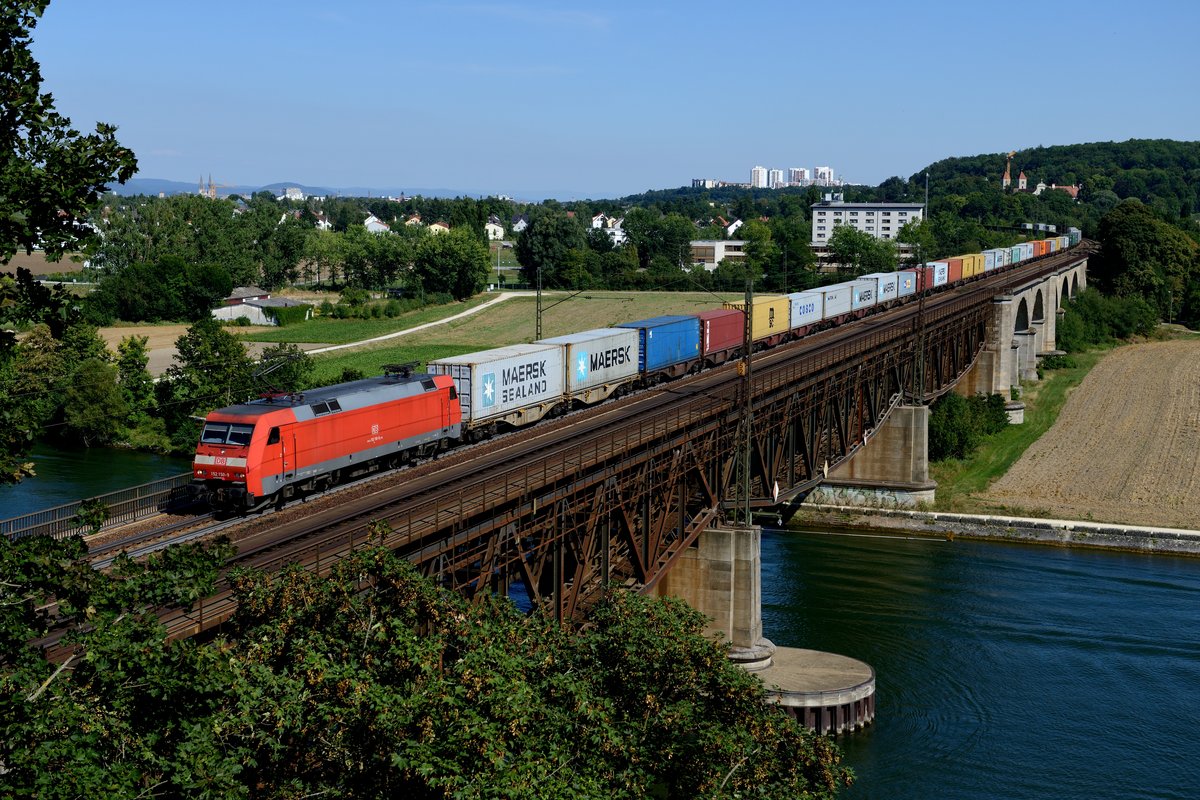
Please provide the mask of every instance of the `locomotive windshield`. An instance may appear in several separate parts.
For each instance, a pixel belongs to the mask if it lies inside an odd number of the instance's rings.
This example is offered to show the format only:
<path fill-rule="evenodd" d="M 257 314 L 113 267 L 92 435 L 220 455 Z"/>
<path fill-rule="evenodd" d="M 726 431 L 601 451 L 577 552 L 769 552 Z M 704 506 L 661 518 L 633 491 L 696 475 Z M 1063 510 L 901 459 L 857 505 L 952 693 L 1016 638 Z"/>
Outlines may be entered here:
<path fill-rule="evenodd" d="M 253 431 L 253 425 L 219 423 L 205 423 L 201 437 L 201 444 L 208 444 L 244 446 L 249 444 Z"/>

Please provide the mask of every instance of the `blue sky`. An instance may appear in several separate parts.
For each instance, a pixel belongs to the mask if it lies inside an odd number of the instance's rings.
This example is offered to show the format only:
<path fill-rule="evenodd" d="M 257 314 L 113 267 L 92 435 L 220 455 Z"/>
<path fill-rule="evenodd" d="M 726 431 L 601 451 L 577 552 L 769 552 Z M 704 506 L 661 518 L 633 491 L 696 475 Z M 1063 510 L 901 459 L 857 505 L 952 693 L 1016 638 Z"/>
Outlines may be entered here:
<path fill-rule="evenodd" d="M 532 199 L 609 197 L 688 184 L 693 177 L 748 181 L 751 167 L 831 166 L 846 180 L 874 184 L 892 175 L 908 176 L 938 158 L 1057 144 L 1139 138 L 1200 139 L 1200 69 L 1194 52 L 1200 5 L 1190 0 L 1138 2 L 874 2 L 548 2 L 473 3 L 227 0 L 53 0 L 34 33 L 34 51 L 60 111 L 88 130 L 99 120 L 119 125 L 119 138 L 139 155 L 140 177 L 255 185 L 284 181 L 331 187 L 443 188 Z"/>

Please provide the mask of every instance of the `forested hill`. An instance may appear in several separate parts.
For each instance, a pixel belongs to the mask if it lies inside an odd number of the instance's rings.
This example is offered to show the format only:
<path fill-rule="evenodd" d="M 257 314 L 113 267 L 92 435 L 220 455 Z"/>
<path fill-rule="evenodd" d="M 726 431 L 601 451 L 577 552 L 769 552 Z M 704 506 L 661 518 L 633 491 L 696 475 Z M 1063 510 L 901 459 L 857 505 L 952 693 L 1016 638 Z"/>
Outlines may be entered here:
<path fill-rule="evenodd" d="M 1136 197 L 1166 217 L 1186 217 L 1200 207 L 1200 143 L 1157 139 L 1133 139 L 1123 142 L 1102 142 L 1034 148 L 1016 151 L 1012 158 L 1011 171 L 1014 189 L 1019 173 L 1024 171 L 1030 191 L 1040 182 L 1062 186 L 1081 185 L 1083 197 L 1095 199 L 1100 193 L 1111 191 L 1120 199 Z M 998 187 L 1005 167 L 1006 153 L 947 158 L 929 166 L 931 193 L 964 195 L 990 187 Z M 909 190 L 924 184 L 924 170 L 909 178 Z"/>

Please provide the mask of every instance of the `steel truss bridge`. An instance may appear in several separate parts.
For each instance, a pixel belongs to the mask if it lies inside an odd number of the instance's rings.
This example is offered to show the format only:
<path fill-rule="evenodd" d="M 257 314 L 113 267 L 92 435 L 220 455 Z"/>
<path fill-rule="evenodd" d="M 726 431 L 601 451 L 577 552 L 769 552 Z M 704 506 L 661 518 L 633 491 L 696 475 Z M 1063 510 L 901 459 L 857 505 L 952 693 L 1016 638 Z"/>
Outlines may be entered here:
<path fill-rule="evenodd" d="M 558 422 L 552 430 L 516 435 L 514 444 L 470 461 L 471 468 L 459 477 L 448 475 L 437 489 L 377 511 L 392 529 L 385 542 L 419 565 L 425 574 L 470 597 L 485 591 L 502 592 L 518 580 L 534 602 L 562 618 L 578 617 L 613 581 L 634 589 L 652 588 L 678 554 L 721 517 L 736 494 L 740 381 L 735 364 L 726 366 Z M 755 508 L 771 508 L 802 496 L 823 480 L 828 470 L 852 456 L 896 403 L 926 402 L 949 390 L 985 346 L 993 298 L 1004 290 L 1057 271 L 1087 256 L 1069 251 L 791 343 L 754 357 L 751 381 L 753 417 L 751 491 Z"/>

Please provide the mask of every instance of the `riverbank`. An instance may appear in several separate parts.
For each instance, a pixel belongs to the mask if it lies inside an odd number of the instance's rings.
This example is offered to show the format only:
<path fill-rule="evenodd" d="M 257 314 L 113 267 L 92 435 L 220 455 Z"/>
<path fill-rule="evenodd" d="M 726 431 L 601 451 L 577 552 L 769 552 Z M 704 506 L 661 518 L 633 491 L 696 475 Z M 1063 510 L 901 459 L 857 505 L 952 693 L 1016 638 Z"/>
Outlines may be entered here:
<path fill-rule="evenodd" d="M 873 509 L 845 506 L 805 503 L 790 522 L 790 527 L 813 528 L 830 528 L 877 531 L 949 539 L 991 540 L 1068 547 L 1079 547 L 1200 557 L 1200 530 L 1072 520 L 894 509 Z"/>

